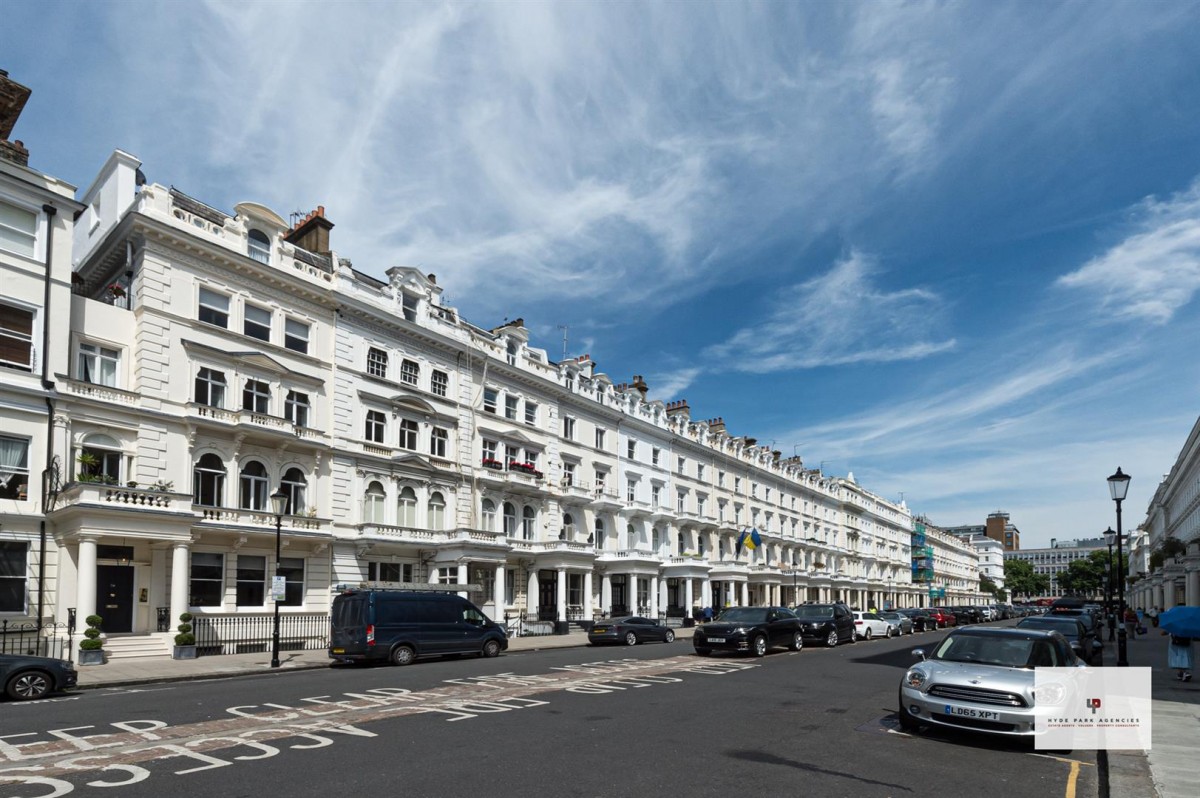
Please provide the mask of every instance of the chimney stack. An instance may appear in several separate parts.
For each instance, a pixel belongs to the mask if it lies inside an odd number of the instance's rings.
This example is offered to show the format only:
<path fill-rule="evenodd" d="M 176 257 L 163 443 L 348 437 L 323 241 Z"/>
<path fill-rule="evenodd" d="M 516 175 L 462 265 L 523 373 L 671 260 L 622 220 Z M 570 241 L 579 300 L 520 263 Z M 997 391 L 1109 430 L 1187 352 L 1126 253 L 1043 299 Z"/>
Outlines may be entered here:
<path fill-rule="evenodd" d="M 299 222 L 285 235 L 284 240 L 304 250 L 318 254 L 329 256 L 331 252 L 329 232 L 335 225 L 326 219 L 324 206 L 320 205 Z"/>
<path fill-rule="evenodd" d="M 10 141 L 9 138 L 32 90 L 10 79 L 6 71 L 0 69 L 0 158 L 24 166 L 28 166 L 29 154 L 22 141 Z"/>
<path fill-rule="evenodd" d="M 643 401 L 647 399 L 648 388 L 647 384 L 641 375 L 634 375 L 633 380 L 633 387 L 639 391 Z"/>
<path fill-rule="evenodd" d="M 672 417 L 680 416 L 686 420 L 690 420 L 690 409 L 686 400 L 681 399 L 673 402 L 667 402 L 666 407 L 668 417 Z"/>

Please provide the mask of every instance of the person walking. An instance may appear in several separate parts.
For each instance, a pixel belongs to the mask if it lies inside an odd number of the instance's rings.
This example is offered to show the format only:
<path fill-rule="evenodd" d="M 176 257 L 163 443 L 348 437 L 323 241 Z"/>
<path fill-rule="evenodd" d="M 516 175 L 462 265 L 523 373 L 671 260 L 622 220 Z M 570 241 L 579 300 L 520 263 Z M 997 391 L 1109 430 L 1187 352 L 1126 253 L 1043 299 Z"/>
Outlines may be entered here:
<path fill-rule="evenodd" d="M 1136 631 L 1138 623 L 1138 617 L 1136 611 L 1131 607 L 1127 607 L 1123 619 L 1125 625 L 1128 638 L 1133 639 L 1136 637 Z"/>
<path fill-rule="evenodd" d="M 1158 627 L 1158 621 L 1159 609 L 1153 606 L 1151 606 L 1146 612 L 1146 616 L 1149 618 L 1151 626 Z"/>
<path fill-rule="evenodd" d="M 1178 671 L 1177 679 L 1181 681 L 1190 681 L 1192 677 L 1191 672 L 1194 666 L 1193 638 L 1171 634 L 1168 649 L 1168 667 Z M 1167 635 L 1168 631 L 1164 630 L 1160 634 Z"/>

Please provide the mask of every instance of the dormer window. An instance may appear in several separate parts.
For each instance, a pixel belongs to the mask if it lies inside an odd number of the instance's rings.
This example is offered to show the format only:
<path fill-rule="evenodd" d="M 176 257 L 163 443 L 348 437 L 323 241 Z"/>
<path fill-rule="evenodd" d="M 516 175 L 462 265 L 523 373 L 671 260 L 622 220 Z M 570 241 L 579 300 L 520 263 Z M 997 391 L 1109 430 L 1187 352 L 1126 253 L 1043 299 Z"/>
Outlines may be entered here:
<path fill-rule="evenodd" d="M 516 365 L 518 352 L 520 347 L 520 343 L 511 340 L 507 342 L 507 360 L 510 365 Z"/>
<path fill-rule="evenodd" d="M 271 255 L 271 245 L 270 240 L 267 235 L 256 229 L 251 229 L 248 234 L 248 253 L 251 258 L 257 261 L 268 264 L 270 263 Z"/>

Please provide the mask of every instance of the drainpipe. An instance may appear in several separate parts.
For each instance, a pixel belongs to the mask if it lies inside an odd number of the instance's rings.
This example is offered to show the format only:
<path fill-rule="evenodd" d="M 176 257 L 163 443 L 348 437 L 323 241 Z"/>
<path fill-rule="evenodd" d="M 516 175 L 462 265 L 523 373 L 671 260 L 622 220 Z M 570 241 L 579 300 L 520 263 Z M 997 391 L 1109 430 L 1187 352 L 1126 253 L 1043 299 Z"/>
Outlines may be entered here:
<path fill-rule="evenodd" d="M 52 271 L 51 266 L 53 246 L 53 224 L 57 209 L 49 203 L 41 208 L 48 218 L 45 258 L 45 269 L 43 313 L 42 364 L 41 380 L 43 389 L 48 393 L 45 398 L 47 411 L 46 468 L 51 470 L 53 459 L 52 449 L 53 439 L 55 405 L 51 395 L 54 390 L 54 384 L 49 378 L 49 359 L 48 355 L 50 326 L 51 288 Z M 48 480 L 42 479 L 42 517 L 39 524 L 39 555 L 37 617 L 39 627 L 44 617 L 47 533 L 45 516 L 50 507 L 49 498 L 46 494 Z"/>

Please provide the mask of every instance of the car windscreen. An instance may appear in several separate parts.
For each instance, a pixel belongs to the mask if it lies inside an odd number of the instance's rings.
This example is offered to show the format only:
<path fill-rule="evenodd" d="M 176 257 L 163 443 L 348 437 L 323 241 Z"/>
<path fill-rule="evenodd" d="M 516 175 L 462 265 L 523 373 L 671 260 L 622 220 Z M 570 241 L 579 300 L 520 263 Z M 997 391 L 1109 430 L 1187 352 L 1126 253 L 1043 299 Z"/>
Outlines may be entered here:
<path fill-rule="evenodd" d="M 827 606 L 797 606 L 794 611 L 797 616 L 802 619 L 811 619 L 822 620 L 834 618 L 834 608 Z"/>
<path fill-rule="evenodd" d="M 931 659 L 952 662 L 965 662 L 1016 668 L 1024 668 L 1038 666 L 1053 666 L 1058 663 L 1050 641 L 1018 638 L 957 635 L 950 635 L 938 646 Z"/>
<path fill-rule="evenodd" d="M 717 620 L 722 622 L 737 623 L 746 623 L 755 624 L 764 622 L 766 618 L 766 609 L 760 608 L 738 607 L 724 609 L 720 614 Z"/>

